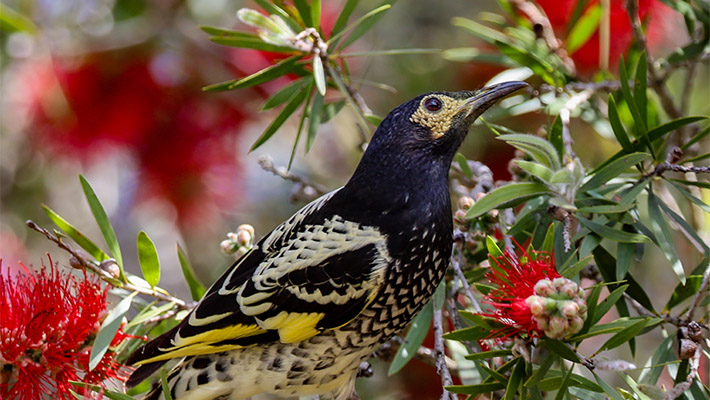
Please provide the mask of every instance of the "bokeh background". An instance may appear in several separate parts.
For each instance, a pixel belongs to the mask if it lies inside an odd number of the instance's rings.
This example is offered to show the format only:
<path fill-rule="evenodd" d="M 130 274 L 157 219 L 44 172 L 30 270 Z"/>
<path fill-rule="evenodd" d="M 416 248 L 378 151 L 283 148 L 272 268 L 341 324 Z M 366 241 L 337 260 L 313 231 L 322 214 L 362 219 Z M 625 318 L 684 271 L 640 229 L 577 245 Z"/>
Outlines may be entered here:
<path fill-rule="evenodd" d="M 49 242 L 23 225 L 28 218 L 46 227 L 53 226 L 40 206 L 48 205 L 93 239 L 101 237 L 81 192 L 77 175 L 83 173 L 95 188 L 116 229 L 128 271 L 139 274 L 135 240 L 137 232 L 144 229 L 157 244 L 163 271 L 160 285 L 181 298 L 190 298 L 176 259 L 175 244 L 180 243 L 187 252 L 200 279 L 208 285 L 234 260 L 218 244 L 241 223 L 253 224 L 258 239 L 304 204 L 290 201 L 298 187 L 261 169 L 257 160 L 265 154 L 273 158 L 275 166 L 287 165 L 298 120 L 289 121 L 268 144 L 249 154 L 249 147 L 279 111 L 259 112 L 264 100 L 289 81 L 288 76 L 259 87 L 234 92 L 206 93 L 201 90 L 204 85 L 244 76 L 271 64 L 273 54 L 216 45 L 198 28 L 202 25 L 249 29 L 238 22 L 234 13 L 242 7 L 258 8 L 252 2 L 233 0 L 164 0 L 147 2 L 138 0 L 2 0 L 0 119 L 0 257 L 3 263 L 39 264 L 45 252 L 59 253 Z M 384 116 L 391 108 L 424 91 L 479 88 L 502 69 L 486 63 L 454 62 L 436 54 L 359 57 L 350 64 L 363 98 L 376 115 Z M 451 25 L 452 16 L 475 18 L 483 12 L 499 12 L 496 0 L 398 2 L 377 25 L 350 50 L 362 51 L 401 48 L 474 48 L 491 51 L 464 31 Z M 360 137 L 353 114 L 346 109 L 322 127 L 309 154 L 299 147 L 291 171 L 333 190 L 344 183 L 360 158 Z M 390 380 L 380 373 L 361 388 L 386 398 L 434 399 L 439 393 L 439 379 L 432 368 L 415 361 L 403 372 Z M 649 47 L 658 56 L 687 41 L 680 17 L 657 1 L 641 1 L 641 11 L 648 25 Z M 461 151 L 470 159 L 478 159 L 492 167 L 495 179 L 509 179 L 507 168 L 513 149 L 499 141 L 484 126 L 475 126 Z M 576 119 L 571 128 L 577 152 L 587 166 L 617 150 L 614 141 L 588 124 Z M 612 1 L 612 31 L 611 66 L 615 64 L 632 39 L 620 1 Z M 573 55 L 581 76 L 592 76 L 598 64 L 598 39 L 593 38 Z M 707 69 L 702 69 L 692 98 L 690 115 L 708 115 L 710 99 Z M 562 33 L 575 1 L 540 1 L 554 27 Z M 533 132 L 548 118 L 537 112 L 498 122 L 523 132 Z M 323 25 L 326 32 L 336 19 L 342 2 L 324 0 Z M 361 15 L 378 5 L 380 1 L 362 1 L 355 15 Z M 682 76 L 671 79 L 671 90 L 680 90 Z"/>

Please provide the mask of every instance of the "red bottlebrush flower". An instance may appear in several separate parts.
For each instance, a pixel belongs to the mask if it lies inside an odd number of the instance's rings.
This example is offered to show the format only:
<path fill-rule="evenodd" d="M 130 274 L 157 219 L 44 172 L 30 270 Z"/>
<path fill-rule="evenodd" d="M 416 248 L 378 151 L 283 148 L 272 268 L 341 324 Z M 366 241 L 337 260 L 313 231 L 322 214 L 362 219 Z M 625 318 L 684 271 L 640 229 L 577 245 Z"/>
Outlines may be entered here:
<path fill-rule="evenodd" d="M 538 327 L 527 301 L 528 297 L 535 295 L 535 284 L 544 279 L 553 279 L 560 276 L 555 269 L 552 255 L 546 252 L 535 252 L 533 257 L 523 250 L 522 262 L 511 250 L 506 250 L 504 255 L 493 260 L 496 264 L 487 275 L 488 280 L 498 287 L 487 294 L 485 303 L 496 307 L 493 312 L 480 314 L 496 319 L 506 327 L 493 333 L 491 337 L 504 338 L 522 333 L 526 333 L 531 336 L 540 336 L 544 331 Z"/>
<path fill-rule="evenodd" d="M 31 400 L 43 398 L 74 399 L 70 390 L 91 397 L 91 390 L 71 385 L 69 381 L 79 381 L 104 387 L 109 379 L 125 380 L 127 375 L 110 350 L 104 355 L 96 369 L 89 371 L 89 359 L 92 343 L 106 314 L 106 289 L 102 289 L 98 279 L 84 275 L 83 280 L 69 273 L 59 273 L 49 257 L 50 267 L 31 272 L 21 264 L 23 271 L 0 267 L 0 295 L 3 305 L 0 309 L 0 372 L 0 398 Z M 127 337 L 119 333 L 112 344 L 117 345 Z"/>

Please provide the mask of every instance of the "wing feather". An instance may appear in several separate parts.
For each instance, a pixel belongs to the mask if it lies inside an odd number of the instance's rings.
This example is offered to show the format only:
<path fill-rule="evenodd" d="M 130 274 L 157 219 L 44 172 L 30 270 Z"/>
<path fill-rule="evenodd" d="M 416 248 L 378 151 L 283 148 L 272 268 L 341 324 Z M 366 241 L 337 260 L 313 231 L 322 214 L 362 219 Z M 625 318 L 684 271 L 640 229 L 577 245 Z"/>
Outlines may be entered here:
<path fill-rule="evenodd" d="M 128 363 L 147 364 L 162 362 L 172 358 L 217 352 L 272 341 L 295 342 L 307 339 L 324 330 L 336 328 L 354 319 L 373 301 L 382 285 L 386 268 L 392 261 L 388 253 L 386 237 L 376 228 L 345 220 L 330 211 L 326 205 L 335 192 L 331 192 L 306 206 L 260 241 L 253 249 L 234 264 L 215 282 L 191 314 L 172 330 L 144 346 L 131 356 Z"/>

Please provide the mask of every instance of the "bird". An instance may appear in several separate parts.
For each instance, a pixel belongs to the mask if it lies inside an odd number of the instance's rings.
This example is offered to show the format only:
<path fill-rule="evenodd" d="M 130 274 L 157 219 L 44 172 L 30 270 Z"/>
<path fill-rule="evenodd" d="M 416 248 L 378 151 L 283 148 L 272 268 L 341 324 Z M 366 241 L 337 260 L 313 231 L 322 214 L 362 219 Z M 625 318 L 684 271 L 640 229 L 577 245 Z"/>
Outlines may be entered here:
<path fill-rule="evenodd" d="M 512 80 L 472 91 L 433 92 L 420 95 L 392 110 L 379 125 L 347 184 L 309 203 L 259 241 L 219 277 L 187 317 L 175 327 L 137 349 L 127 360 L 127 365 L 138 365 L 125 384 L 132 387 L 148 378 L 170 359 L 182 359 L 166 376 L 167 387 L 173 400 L 223 400 L 242 399 L 265 393 L 282 397 L 318 395 L 321 400 L 358 400 L 354 387 L 359 367 L 382 344 L 401 332 L 424 306 L 446 274 L 453 246 L 453 228 L 448 176 L 453 158 L 474 121 L 497 101 L 529 85 Z M 150 400 L 167 398 L 158 384 L 144 398 Z"/>

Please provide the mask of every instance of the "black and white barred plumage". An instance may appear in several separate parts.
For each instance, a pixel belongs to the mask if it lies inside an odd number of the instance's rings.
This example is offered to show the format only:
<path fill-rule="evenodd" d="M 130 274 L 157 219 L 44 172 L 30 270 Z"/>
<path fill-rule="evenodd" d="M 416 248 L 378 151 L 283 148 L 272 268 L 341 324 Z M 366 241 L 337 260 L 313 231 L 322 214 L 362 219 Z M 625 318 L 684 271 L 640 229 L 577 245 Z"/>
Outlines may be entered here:
<path fill-rule="evenodd" d="M 471 123 L 496 100 L 526 85 L 520 82 L 509 82 L 473 92 L 437 92 L 420 96 L 394 109 L 379 126 L 351 180 L 343 187 L 310 203 L 267 235 L 218 279 L 190 315 L 173 329 L 145 345 L 133 354 L 128 362 L 140 364 L 127 383 L 132 386 L 147 378 L 169 359 L 185 357 L 167 376 L 173 400 L 243 399 L 264 392 L 286 397 L 319 394 L 322 399 L 344 400 L 355 396 L 353 387 L 358 367 L 379 345 L 401 331 L 429 299 L 445 274 L 452 247 L 452 225 L 448 181 L 449 166 Z M 163 398 L 158 387 L 147 398 Z"/>

